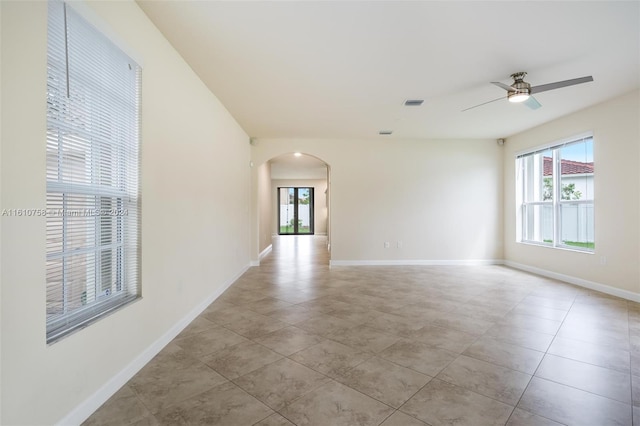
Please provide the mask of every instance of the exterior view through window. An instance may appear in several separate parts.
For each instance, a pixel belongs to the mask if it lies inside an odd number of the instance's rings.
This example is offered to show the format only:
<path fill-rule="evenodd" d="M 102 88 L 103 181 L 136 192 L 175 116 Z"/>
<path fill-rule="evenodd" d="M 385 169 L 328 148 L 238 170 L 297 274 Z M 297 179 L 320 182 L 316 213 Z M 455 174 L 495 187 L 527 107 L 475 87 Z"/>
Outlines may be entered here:
<path fill-rule="evenodd" d="M 314 209 L 313 188 L 307 187 L 280 187 L 278 190 L 279 221 L 278 230 L 279 235 L 291 235 L 314 234 Z"/>
<path fill-rule="evenodd" d="M 594 181 L 593 136 L 573 139 L 567 142 L 519 155 L 516 160 L 517 179 L 516 196 L 519 206 L 519 230 L 520 241 L 556 247 L 568 248 L 592 252 L 595 248 L 594 229 Z"/>

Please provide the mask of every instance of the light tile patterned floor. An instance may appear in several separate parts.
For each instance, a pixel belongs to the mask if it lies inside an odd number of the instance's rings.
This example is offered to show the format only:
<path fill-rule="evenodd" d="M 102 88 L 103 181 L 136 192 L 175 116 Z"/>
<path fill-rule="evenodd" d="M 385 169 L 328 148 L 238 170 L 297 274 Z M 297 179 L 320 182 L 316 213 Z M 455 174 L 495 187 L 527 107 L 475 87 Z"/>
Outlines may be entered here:
<path fill-rule="evenodd" d="M 250 269 L 129 382 L 86 421 L 86 425 L 382 425 L 386 426 L 451 425 L 632 425 L 640 425 L 640 305 L 501 266 L 427 267 L 329 267 L 324 237 L 292 236 L 275 239 L 273 252 L 259 266 Z"/>

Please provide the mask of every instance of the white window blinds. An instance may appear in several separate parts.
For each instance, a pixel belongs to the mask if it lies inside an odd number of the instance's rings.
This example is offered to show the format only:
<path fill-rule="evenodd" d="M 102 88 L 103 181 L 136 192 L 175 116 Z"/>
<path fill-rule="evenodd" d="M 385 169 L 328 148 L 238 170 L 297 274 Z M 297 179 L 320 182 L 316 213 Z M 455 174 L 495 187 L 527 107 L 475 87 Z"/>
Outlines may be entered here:
<path fill-rule="evenodd" d="M 62 1 L 50 1 L 48 20 L 47 131 L 47 237 L 46 307 L 47 329 L 47 342 L 51 342 L 133 300 L 140 295 L 140 228 L 139 149 L 140 67 L 109 40 Z"/>

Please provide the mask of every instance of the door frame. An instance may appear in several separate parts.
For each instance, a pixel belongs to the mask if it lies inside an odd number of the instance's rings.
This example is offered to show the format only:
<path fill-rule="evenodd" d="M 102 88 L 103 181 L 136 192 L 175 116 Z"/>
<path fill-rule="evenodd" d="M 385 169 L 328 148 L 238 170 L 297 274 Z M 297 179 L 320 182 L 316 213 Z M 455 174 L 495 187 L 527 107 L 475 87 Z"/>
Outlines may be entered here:
<path fill-rule="evenodd" d="M 301 187 L 293 186 L 285 186 L 281 187 L 277 187 L 277 201 L 278 205 L 277 222 L 278 220 L 277 227 L 278 235 L 315 235 L 315 223 L 314 212 L 315 206 L 314 191 L 315 187 L 299 186 Z M 280 198 L 282 189 L 294 189 L 294 200 L 293 198 L 294 212 L 293 224 L 294 228 L 292 233 L 282 233 L 280 221 L 281 213 L 281 208 L 282 204 Z M 309 190 L 309 226 L 310 232 L 299 232 L 298 226 L 299 220 L 298 210 L 299 202 L 299 197 L 298 193 L 300 189 L 305 189 Z"/>

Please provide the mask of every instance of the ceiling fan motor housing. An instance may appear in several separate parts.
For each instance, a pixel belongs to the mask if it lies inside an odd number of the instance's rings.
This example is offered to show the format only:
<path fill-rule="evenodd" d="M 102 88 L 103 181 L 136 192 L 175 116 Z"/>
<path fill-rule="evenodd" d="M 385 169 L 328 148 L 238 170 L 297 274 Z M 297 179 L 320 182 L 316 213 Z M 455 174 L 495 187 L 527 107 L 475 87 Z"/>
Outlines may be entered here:
<path fill-rule="evenodd" d="M 531 85 L 523 80 L 526 75 L 526 72 L 519 72 L 511 75 L 514 80 L 514 82 L 511 86 L 513 90 L 508 92 L 507 95 L 508 99 L 513 102 L 520 102 L 526 100 L 530 96 L 531 92 Z M 514 99 L 510 98 L 514 97 Z"/>

